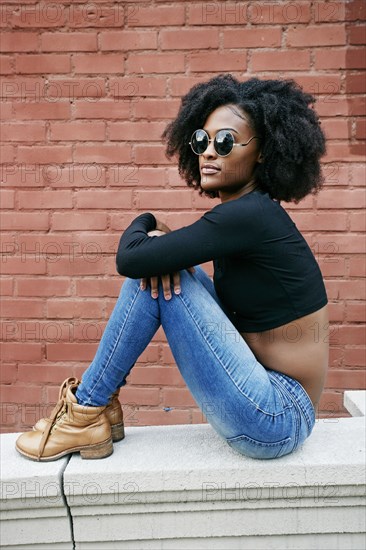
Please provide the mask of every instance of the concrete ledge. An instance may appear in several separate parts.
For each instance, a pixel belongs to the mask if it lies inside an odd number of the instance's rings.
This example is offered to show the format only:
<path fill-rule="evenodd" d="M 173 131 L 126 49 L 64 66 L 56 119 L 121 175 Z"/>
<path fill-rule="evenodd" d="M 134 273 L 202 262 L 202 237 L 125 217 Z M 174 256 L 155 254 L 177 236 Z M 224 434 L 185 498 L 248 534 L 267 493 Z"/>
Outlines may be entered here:
<path fill-rule="evenodd" d="M 353 417 L 366 416 L 366 391 L 359 390 L 357 391 L 346 391 L 344 394 L 344 406 Z"/>
<path fill-rule="evenodd" d="M 35 548 L 67 548 L 90 549 L 152 550 L 156 549 L 271 550 L 286 549 L 364 549 L 366 545 L 365 530 L 365 417 L 319 419 L 311 436 L 294 454 L 274 460 L 262 461 L 244 457 L 232 449 L 207 425 L 159 426 L 126 428 L 126 439 L 116 444 L 113 455 L 104 460 L 86 461 L 74 454 L 66 465 L 66 460 L 42 464 L 28 461 L 19 456 L 14 449 L 15 433 L 1 436 L 5 468 L 2 472 L 3 484 L 3 548 L 15 550 Z M 360 392 L 346 392 L 350 412 L 360 410 Z M 352 393 L 357 393 L 354 404 Z"/>
<path fill-rule="evenodd" d="M 54 462 L 37 463 L 24 458 L 15 450 L 15 442 L 19 434 L 1 434 L 1 547 L 16 550 L 24 548 L 51 549 L 72 549 L 71 539 L 72 541 L 70 518 L 65 501 L 63 487 L 63 474 L 69 458 L 64 458 Z"/>

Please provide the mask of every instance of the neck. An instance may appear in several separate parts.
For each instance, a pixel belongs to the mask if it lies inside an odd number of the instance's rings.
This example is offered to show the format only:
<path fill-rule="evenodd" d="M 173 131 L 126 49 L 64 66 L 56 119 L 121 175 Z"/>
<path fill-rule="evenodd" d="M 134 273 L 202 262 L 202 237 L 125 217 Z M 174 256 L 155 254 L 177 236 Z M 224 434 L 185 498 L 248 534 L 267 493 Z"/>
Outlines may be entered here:
<path fill-rule="evenodd" d="M 225 193 L 227 192 L 221 190 L 220 189 L 219 194 L 221 201 L 222 202 L 226 202 L 230 200 L 234 200 L 251 192 L 258 188 L 256 182 L 252 180 L 242 188 L 241 187 L 238 191 L 231 193 Z"/>

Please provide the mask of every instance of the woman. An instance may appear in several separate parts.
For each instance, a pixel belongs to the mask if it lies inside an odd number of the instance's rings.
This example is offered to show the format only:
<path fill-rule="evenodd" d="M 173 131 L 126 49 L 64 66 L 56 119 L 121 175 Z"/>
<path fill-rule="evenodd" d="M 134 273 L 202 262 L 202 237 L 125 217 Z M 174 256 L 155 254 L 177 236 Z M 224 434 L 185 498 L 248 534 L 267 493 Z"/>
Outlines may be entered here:
<path fill-rule="evenodd" d="M 83 458 L 101 458 L 113 452 L 112 441 L 123 438 L 123 423 L 118 393 L 131 369 L 161 324 L 181 373 L 196 401 L 215 430 L 238 452 L 254 458 L 271 459 L 291 453 L 310 435 L 315 421 L 315 409 L 321 394 L 328 362 L 327 327 L 327 298 L 320 270 L 305 240 L 280 204 L 280 200 L 297 202 L 310 193 L 317 193 L 322 183 L 319 160 L 325 152 L 325 140 L 316 114 L 310 105 L 316 100 L 291 81 L 261 80 L 254 78 L 242 84 L 230 75 L 221 75 L 191 89 L 183 99 L 177 118 L 164 131 L 168 157 L 178 156 L 180 173 L 188 185 L 211 197 L 219 197 L 221 202 L 192 225 L 172 231 L 151 213 L 140 214 L 121 236 L 116 260 L 118 273 L 127 277 L 94 359 L 81 380 L 67 379 L 60 389 L 60 399 L 50 418 L 39 421 L 33 431 L 20 435 L 16 447 L 23 455 L 36 460 L 52 460 L 79 450 Z M 214 283 L 197 264 L 214 261 Z"/>

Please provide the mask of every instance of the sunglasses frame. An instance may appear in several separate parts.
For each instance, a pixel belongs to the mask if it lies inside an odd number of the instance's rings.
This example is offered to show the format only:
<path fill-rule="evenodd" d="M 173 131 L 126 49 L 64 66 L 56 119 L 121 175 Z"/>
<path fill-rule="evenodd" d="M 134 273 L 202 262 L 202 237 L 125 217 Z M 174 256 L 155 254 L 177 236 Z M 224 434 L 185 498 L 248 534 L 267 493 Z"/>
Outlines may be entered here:
<path fill-rule="evenodd" d="M 214 149 L 218 156 L 223 157 L 230 155 L 233 150 L 234 146 L 245 146 L 249 144 L 254 138 L 261 139 L 259 136 L 253 136 L 245 143 L 235 143 L 235 138 L 233 134 L 228 130 L 219 130 L 214 137 L 210 139 L 206 131 L 202 129 L 198 129 L 193 132 L 191 137 L 191 141 L 189 141 L 189 145 L 190 145 L 192 150 L 195 155 L 200 156 L 205 153 L 209 145 L 213 140 L 214 144 Z M 218 152 L 215 146 L 216 142 L 216 138 L 218 134 L 223 131 L 224 131 L 231 135 L 232 139 L 233 139 L 232 148 L 227 154 L 223 155 Z M 193 137 L 199 130 L 205 133 L 208 141 L 207 146 L 202 153 L 198 153 L 194 151 L 192 143 Z"/>

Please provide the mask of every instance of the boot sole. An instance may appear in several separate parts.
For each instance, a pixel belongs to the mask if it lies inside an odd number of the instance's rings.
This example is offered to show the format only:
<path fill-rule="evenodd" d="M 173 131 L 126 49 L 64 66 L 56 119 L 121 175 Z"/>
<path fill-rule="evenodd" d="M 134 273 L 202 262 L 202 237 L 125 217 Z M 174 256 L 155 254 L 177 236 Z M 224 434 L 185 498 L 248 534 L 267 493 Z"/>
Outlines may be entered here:
<path fill-rule="evenodd" d="M 124 423 L 120 424 L 111 425 L 111 431 L 113 442 L 117 442 L 122 440 L 125 436 L 124 427 Z"/>
<path fill-rule="evenodd" d="M 113 453 L 113 444 L 111 436 L 109 439 L 101 443 L 93 445 L 75 447 L 64 451 L 55 455 L 44 457 L 39 458 L 34 456 L 27 453 L 21 449 L 16 445 L 16 448 L 18 452 L 27 458 L 34 461 L 38 461 L 47 462 L 56 460 L 62 457 L 72 453 L 79 452 L 82 459 L 100 459 L 105 458 L 109 456 Z"/>

